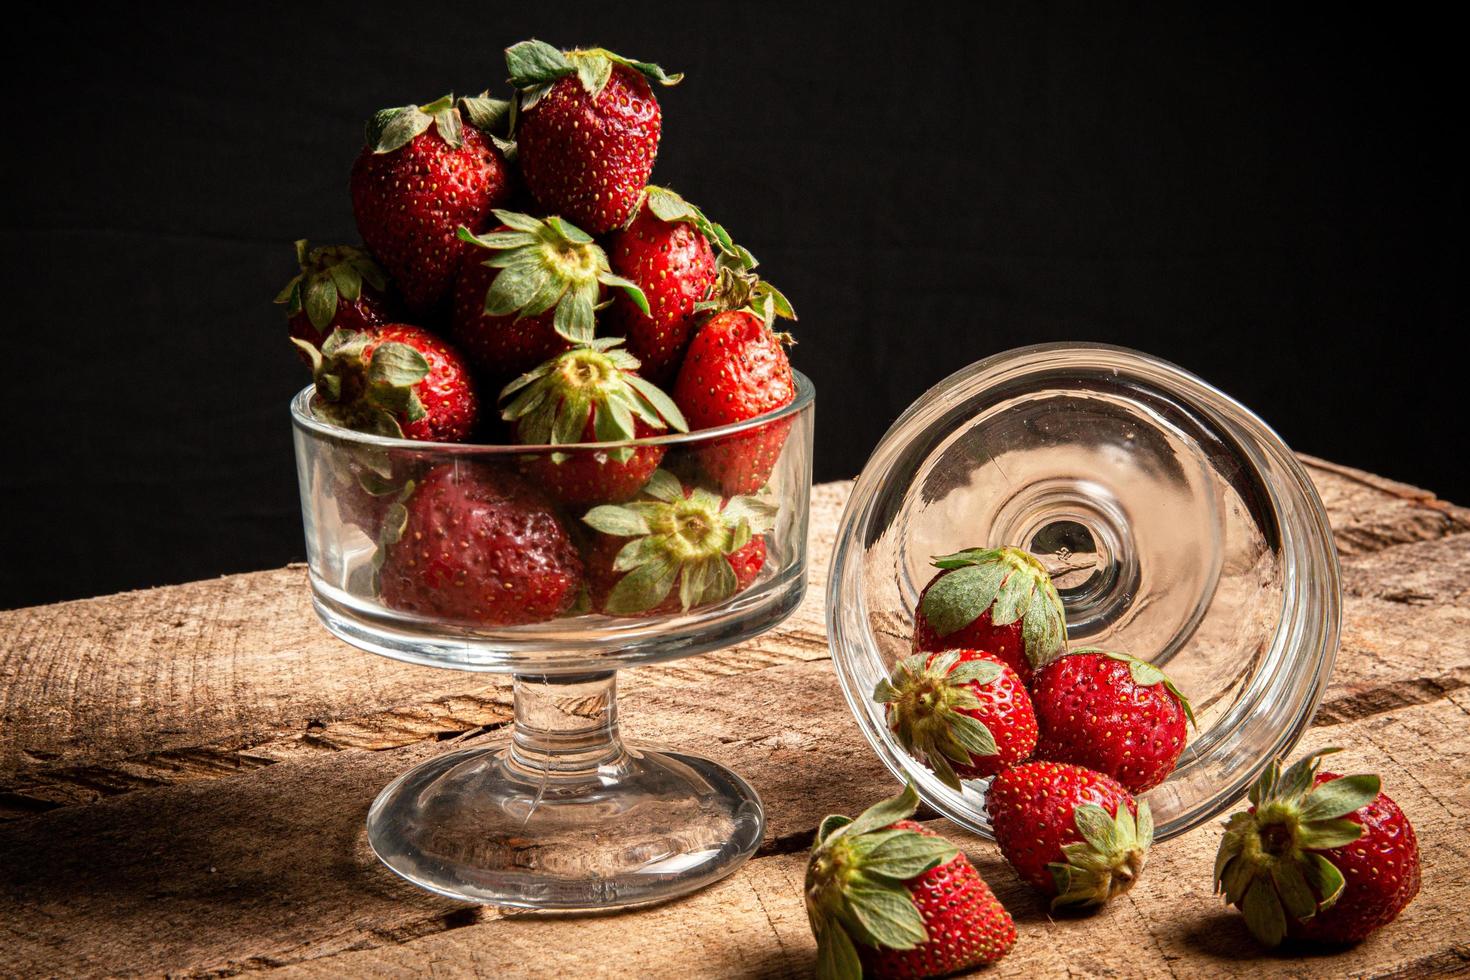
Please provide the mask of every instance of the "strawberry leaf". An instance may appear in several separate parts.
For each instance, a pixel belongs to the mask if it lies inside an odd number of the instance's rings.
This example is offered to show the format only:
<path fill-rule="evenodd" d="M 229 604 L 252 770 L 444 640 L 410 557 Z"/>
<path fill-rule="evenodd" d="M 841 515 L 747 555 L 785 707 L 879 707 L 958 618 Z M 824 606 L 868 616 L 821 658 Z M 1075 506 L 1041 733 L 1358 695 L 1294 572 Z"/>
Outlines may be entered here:
<path fill-rule="evenodd" d="M 850 826 L 847 832 L 848 836 L 855 836 L 876 830 L 912 816 L 917 811 L 919 800 L 918 795 L 912 784 L 905 784 L 904 790 L 894 797 L 885 800 L 864 811 Z"/>
<path fill-rule="evenodd" d="M 1346 816 L 1371 803 L 1378 796 L 1381 784 L 1378 775 L 1355 775 L 1330 780 L 1319 785 L 1307 796 L 1300 813 L 1301 820 L 1314 821 Z"/>
<path fill-rule="evenodd" d="M 907 830 L 902 830 L 880 842 L 861 855 L 860 867 L 864 874 L 882 876 L 898 882 L 902 882 L 947 863 L 959 855 L 960 851 L 958 847 L 941 837 L 929 837 Z"/>
<path fill-rule="evenodd" d="M 1242 909 L 1249 931 L 1265 946 L 1273 948 L 1279 945 L 1286 935 L 1286 923 L 1285 914 L 1279 897 L 1267 878 L 1256 878 L 1245 893 Z"/>
<path fill-rule="evenodd" d="M 460 106 L 464 114 L 475 128 L 487 132 L 495 129 L 508 119 L 512 103 L 508 100 L 501 100 L 490 97 L 487 89 L 478 96 L 468 96 L 460 98 Z"/>
<path fill-rule="evenodd" d="M 835 814 L 826 816 L 819 826 L 814 843 L 814 848 L 823 844 L 839 829 L 851 824 L 852 819 L 844 815 Z"/>
<path fill-rule="evenodd" d="M 1345 878 L 1332 862 L 1319 853 L 1308 852 L 1304 857 L 1302 870 L 1308 882 L 1320 899 L 1318 905 L 1319 911 L 1325 911 L 1336 903 L 1345 887 Z"/>
<path fill-rule="evenodd" d="M 1285 911 L 1292 917 L 1298 920 L 1304 920 L 1313 916 L 1317 910 L 1317 901 L 1299 865 L 1291 861 L 1277 861 L 1270 866 L 1270 875 Z"/>
<path fill-rule="evenodd" d="M 305 292 L 305 307 L 309 320 L 319 333 L 326 330 L 336 313 L 339 294 L 339 288 L 330 276 L 315 276 L 308 282 Z"/>
<path fill-rule="evenodd" d="M 671 593 L 679 568 L 679 564 L 661 555 L 651 556 L 649 561 L 623 576 L 612 589 L 605 604 L 608 611 L 621 614 L 642 612 L 659 605 Z"/>
<path fill-rule="evenodd" d="M 510 46 L 505 53 L 509 79 L 515 86 L 523 88 L 550 83 L 573 72 L 574 68 L 561 51 L 544 42 L 533 39 Z"/>
<path fill-rule="evenodd" d="M 1363 827 L 1358 823 L 1344 819 L 1329 819 L 1303 824 L 1298 831 L 1297 839 L 1300 847 L 1307 850 L 1325 850 L 1343 846 L 1358 839 L 1363 834 Z"/>
<path fill-rule="evenodd" d="M 940 636 L 947 636 L 967 626 L 988 610 L 995 600 L 1005 573 L 1005 568 L 996 562 L 985 566 L 961 567 L 937 579 L 929 588 L 920 607 L 929 623 Z"/>
<path fill-rule="evenodd" d="M 628 508 L 614 505 L 602 505 L 592 509 L 582 518 L 583 522 L 599 532 L 619 537 L 630 537 L 646 535 L 651 532 L 645 518 L 637 512 Z"/>
<path fill-rule="evenodd" d="M 846 891 L 848 908 L 878 945 L 893 949 L 911 949 L 929 939 L 923 920 L 907 890 L 899 886 L 883 887 L 850 883 Z"/>
<path fill-rule="evenodd" d="M 818 980 L 862 980 L 862 965 L 853 941 L 841 924 L 834 922 L 829 922 L 817 932 L 818 949 L 817 972 Z"/>

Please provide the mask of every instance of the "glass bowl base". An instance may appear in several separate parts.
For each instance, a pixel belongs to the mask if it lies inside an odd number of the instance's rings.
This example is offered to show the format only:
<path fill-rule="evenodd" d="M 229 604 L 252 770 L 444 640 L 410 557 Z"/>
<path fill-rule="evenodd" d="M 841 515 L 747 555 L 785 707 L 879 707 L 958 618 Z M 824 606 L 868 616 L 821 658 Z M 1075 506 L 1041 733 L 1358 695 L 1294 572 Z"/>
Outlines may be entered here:
<path fill-rule="evenodd" d="M 639 749 L 614 741 L 612 754 L 592 765 L 563 772 L 529 763 L 513 739 L 495 746 L 451 752 L 418 765 L 385 788 L 373 803 L 367 819 L 368 839 L 375 853 L 390 869 L 416 885 L 452 899 L 522 908 L 589 911 L 656 903 L 695 891 L 732 873 L 755 851 L 763 838 L 764 816 L 759 796 L 742 778 L 712 761 L 680 752 Z"/>

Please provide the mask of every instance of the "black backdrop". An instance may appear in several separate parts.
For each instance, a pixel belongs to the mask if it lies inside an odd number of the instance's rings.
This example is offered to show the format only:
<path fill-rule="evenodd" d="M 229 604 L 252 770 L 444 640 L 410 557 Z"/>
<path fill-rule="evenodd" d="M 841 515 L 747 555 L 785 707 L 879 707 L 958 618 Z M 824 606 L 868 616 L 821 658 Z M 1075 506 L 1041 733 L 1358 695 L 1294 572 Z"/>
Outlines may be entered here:
<path fill-rule="evenodd" d="M 738 233 L 801 312 L 795 358 L 819 388 L 817 478 L 853 476 L 890 420 L 926 387 L 960 365 L 1011 345 L 1080 338 L 1141 347 L 1192 369 L 1259 411 L 1295 448 L 1401 478 L 1467 502 L 1462 381 L 1463 156 L 1453 152 L 1458 33 L 1399 7 L 1360 20 L 1337 9 L 1248 13 L 1226 4 L 1147 11 L 1115 5 L 887 5 L 870 15 L 834 5 L 485 3 L 371 5 L 116 6 L 102 13 L 56 3 L 11 21 L 4 44 L 9 108 L 2 160 L 6 420 L 0 459 L 0 608 L 277 565 L 303 555 L 285 402 L 303 381 L 270 298 L 291 273 L 290 240 L 355 241 L 345 177 L 371 109 L 481 88 L 504 77 L 501 49 L 530 35 L 564 46 L 598 44 L 688 73 L 685 84 L 662 95 L 666 131 L 654 179 L 676 187 Z"/>

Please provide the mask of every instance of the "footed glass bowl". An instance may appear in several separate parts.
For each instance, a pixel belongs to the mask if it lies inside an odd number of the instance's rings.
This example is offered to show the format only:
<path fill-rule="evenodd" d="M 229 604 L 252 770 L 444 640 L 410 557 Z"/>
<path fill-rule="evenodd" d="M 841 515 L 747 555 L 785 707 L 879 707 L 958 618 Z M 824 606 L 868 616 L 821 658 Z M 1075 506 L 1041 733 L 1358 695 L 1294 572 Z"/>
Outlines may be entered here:
<path fill-rule="evenodd" d="M 445 753 L 411 769 L 381 792 L 367 815 L 368 840 L 379 858 L 404 879 L 456 899 L 535 909 L 596 910 L 662 901 L 727 876 L 761 842 L 765 820 L 757 793 L 731 770 L 694 754 L 629 746 L 618 736 L 615 679 L 619 668 L 689 656 L 743 641 L 776 625 L 798 606 L 805 592 L 814 394 L 809 380 L 799 374 L 793 404 L 738 425 L 614 444 L 544 447 L 431 444 L 346 431 L 314 418 L 310 388 L 291 403 L 313 606 L 330 632 L 365 650 L 413 663 L 513 675 L 514 726 L 497 745 Z"/>
<path fill-rule="evenodd" d="M 935 573 L 929 559 L 970 547 L 1018 546 L 1033 552 L 1048 568 L 1066 608 L 1070 645 L 1125 651 L 1162 667 L 1192 701 L 1199 723 L 1169 780 L 1147 793 L 1160 840 L 1180 834 L 1220 814 L 1245 791 L 1269 760 L 1293 747 L 1319 703 L 1335 659 L 1340 628 L 1338 563 L 1325 511 L 1307 475 L 1277 435 L 1249 411 L 1196 377 L 1169 363 L 1127 349 L 1091 344 L 1050 344 L 1009 351 L 968 366 L 924 393 L 890 428 L 857 480 L 838 533 L 827 598 L 830 644 L 846 698 L 869 742 L 896 777 L 910 779 L 933 808 L 979 835 L 990 837 L 983 780 L 950 790 L 897 744 L 871 694 L 909 647 L 918 593 Z"/>

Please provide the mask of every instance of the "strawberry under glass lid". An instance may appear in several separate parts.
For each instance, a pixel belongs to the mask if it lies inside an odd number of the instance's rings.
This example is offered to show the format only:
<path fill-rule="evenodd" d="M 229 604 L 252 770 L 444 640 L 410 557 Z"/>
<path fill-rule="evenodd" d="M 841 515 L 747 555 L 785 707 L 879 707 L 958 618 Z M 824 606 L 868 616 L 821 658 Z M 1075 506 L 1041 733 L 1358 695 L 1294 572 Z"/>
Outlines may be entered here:
<path fill-rule="evenodd" d="M 1171 776 L 1146 794 L 1163 840 L 1223 813 L 1272 758 L 1291 750 L 1318 704 L 1335 660 L 1340 628 L 1338 564 L 1324 508 L 1303 468 L 1275 433 L 1251 412 L 1194 375 L 1162 360 L 1131 350 L 1095 344 L 1048 344 L 1000 353 L 958 371 L 919 397 L 887 431 L 854 486 L 837 538 L 827 593 L 828 630 L 835 668 L 863 734 L 896 777 L 911 780 L 930 806 L 979 835 L 992 836 L 984 807 L 988 779 L 967 779 L 955 791 L 900 746 L 873 691 L 910 654 L 920 593 L 936 573 L 935 559 L 972 549 L 1019 548 L 1031 553 L 1050 574 L 1066 617 L 1066 648 L 1098 647 L 1124 652 L 1162 669 L 1190 697 L 1198 721 Z"/>

